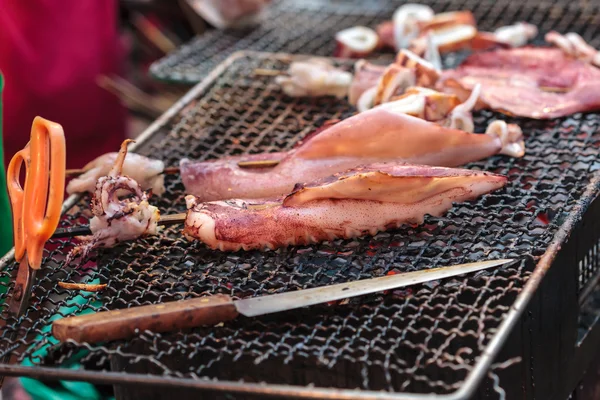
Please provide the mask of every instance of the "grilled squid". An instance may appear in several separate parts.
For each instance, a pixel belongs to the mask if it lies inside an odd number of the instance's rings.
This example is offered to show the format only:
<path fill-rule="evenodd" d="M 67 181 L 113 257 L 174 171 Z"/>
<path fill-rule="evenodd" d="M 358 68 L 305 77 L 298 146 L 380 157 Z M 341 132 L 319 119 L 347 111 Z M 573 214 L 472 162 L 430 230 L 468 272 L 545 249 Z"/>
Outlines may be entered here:
<path fill-rule="evenodd" d="M 425 32 L 420 36 L 412 41 L 409 49 L 419 55 L 423 55 L 431 45 L 435 46 L 440 53 L 445 53 L 459 50 L 470 47 L 473 40 L 477 35 L 477 28 L 469 24 L 463 24 L 459 25 L 453 25 L 445 26 L 440 29 Z M 432 41 L 432 44 L 428 46 L 428 40 Z"/>
<path fill-rule="evenodd" d="M 571 32 L 564 35 L 554 31 L 550 31 L 545 36 L 545 40 L 562 50 L 565 54 L 569 55 L 596 66 L 600 67 L 600 52 L 588 44 L 581 36 L 576 33 Z"/>
<path fill-rule="evenodd" d="M 521 47 L 538 34 L 537 27 L 531 24 L 523 22 L 499 28 L 494 32 L 483 32 L 478 30 L 475 18 L 470 10 L 448 12 L 436 14 L 427 6 L 418 4 L 408 4 L 401 7 L 395 12 L 393 21 L 386 21 L 378 25 L 376 29 L 379 37 L 380 46 L 399 50 L 407 48 L 420 55 L 431 54 L 426 58 L 437 66 L 439 54 L 464 49 L 483 50 L 495 47 Z"/>
<path fill-rule="evenodd" d="M 394 25 L 393 21 L 385 21 L 376 26 L 376 30 L 379 40 L 379 45 L 384 48 L 396 49 L 396 43 L 394 35 Z"/>
<path fill-rule="evenodd" d="M 102 176 L 97 180 L 91 203 L 91 211 L 94 216 L 90 221 L 91 236 L 79 238 L 86 243 L 73 249 L 67 259 L 67 264 L 79 253 L 84 260 L 92 249 L 98 247 L 112 247 L 123 241 L 135 239 L 145 235 L 155 235 L 158 231 L 158 223 L 160 216 L 158 209 L 148 203 L 149 194 L 143 191 L 140 185 L 133 179 L 122 174 L 127 151 L 127 146 L 130 140 L 125 140 L 122 145 L 114 164 L 107 176 Z"/>
<path fill-rule="evenodd" d="M 455 109 L 460 106 L 460 102 L 457 96 L 451 94 L 441 93 L 431 89 L 419 87 L 411 87 L 402 96 L 397 96 L 392 99 L 395 103 L 395 108 L 399 111 L 412 116 L 453 128 L 458 128 L 455 126 L 451 126 L 446 121 Z"/>
<path fill-rule="evenodd" d="M 226 251 L 274 249 L 291 245 L 303 245 L 342 238 L 351 238 L 396 228 L 405 224 L 423 224 L 425 215 L 440 216 L 452 207 L 452 203 L 467 201 L 503 187 L 507 181 L 505 177 L 481 171 L 393 163 L 389 164 L 374 164 L 357 168 L 305 184 L 296 185 L 288 195 L 278 198 L 257 201 L 240 199 L 204 203 L 196 197 L 188 195 L 186 199 L 188 210 L 183 234 L 190 240 L 199 240 L 211 248 Z"/>
<path fill-rule="evenodd" d="M 360 98 L 365 91 L 377 86 L 379 80 L 386 70 L 387 67 L 379 65 L 373 64 L 365 60 L 358 60 L 354 65 L 354 76 L 348 92 L 348 99 L 350 104 L 356 106 Z"/>
<path fill-rule="evenodd" d="M 406 114 L 406 105 L 400 101 L 392 101 L 328 126 L 308 138 L 299 146 L 287 152 L 275 155 L 263 154 L 262 160 L 275 159 L 280 162 L 275 166 L 248 169 L 240 166 L 240 161 L 244 161 L 249 156 L 235 156 L 217 160 L 200 162 L 183 159 L 180 163 L 180 173 L 187 192 L 198 197 L 198 201 L 209 201 L 233 198 L 251 199 L 272 197 L 289 193 L 297 182 L 308 182 L 361 165 L 379 162 L 395 162 L 402 161 L 411 163 L 453 167 L 499 154 L 508 146 L 516 146 L 524 150 L 523 138 L 509 135 L 475 134 L 453 129 Z"/>
<path fill-rule="evenodd" d="M 456 106 L 448 113 L 448 117 L 445 123 L 445 125 L 451 128 L 462 130 L 468 132 L 474 132 L 474 124 L 471 112 L 478 102 L 481 90 L 481 85 L 476 85 L 471 92 L 470 96 L 468 97 L 466 101 Z"/>
<path fill-rule="evenodd" d="M 510 124 L 500 120 L 495 120 L 489 124 L 486 130 L 486 135 L 497 136 L 502 142 L 507 143 L 500 152 L 500 154 L 516 157 L 522 157 L 524 154 L 524 150 L 523 133 L 520 127 L 516 124 Z"/>
<path fill-rule="evenodd" d="M 375 90 L 366 92 L 359 100 L 357 107 L 360 113 L 374 106 L 391 101 L 396 101 L 395 109 L 406 114 L 437 123 L 450 128 L 462 130 L 470 133 L 474 132 L 474 125 L 471 112 L 477 104 L 480 93 L 480 85 L 476 85 L 467 99 L 462 104 L 456 95 L 438 92 L 426 87 L 414 86 L 416 77 L 414 70 L 392 64 L 386 70 Z"/>
<path fill-rule="evenodd" d="M 461 25 L 469 25 L 475 27 L 477 26 L 475 18 L 471 11 L 465 10 L 460 11 L 454 11 L 435 14 L 431 19 L 424 21 L 419 21 L 419 31 L 422 32 L 432 31 L 438 30 L 452 26 Z"/>
<path fill-rule="evenodd" d="M 420 55 L 431 51 L 432 46 L 436 48 L 442 53 L 464 49 L 470 49 L 479 51 L 498 47 L 505 48 L 522 46 L 537 35 L 539 29 L 534 25 L 523 22 L 499 28 L 492 33 L 488 32 L 478 31 L 473 14 L 469 11 L 462 11 L 439 14 L 436 15 L 433 20 L 421 24 L 420 35 L 411 42 L 409 48 Z"/>
<path fill-rule="evenodd" d="M 438 92 L 431 89 L 416 87 L 409 88 L 404 95 L 393 98 L 396 103 L 395 109 L 406 114 L 450 128 L 470 133 L 474 133 L 474 124 L 471 112 L 478 102 L 481 86 L 476 85 L 465 102 L 461 103 L 456 95 Z M 503 121 L 495 121 L 488 126 L 486 131 L 487 135 L 497 136 L 504 144 L 500 154 L 509 155 L 513 157 L 523 157 L 525 149 L 522 130 L 517 124 L 508 124 Z"/>
<path fill-rule="evenodd" d="M 411 69 L 395 64 L 391 64 L 386 69 L 384 73 L 379 80 L 375 90 L 365 92 L 359 100 L 357 109 L 360 113 L 372 107 L 389 101 L 396 95 L 403 94 L 408 88 L 416 85 L 416 73 Z"/>
<path fill-rule="evenodd" d="M 394 97 L 403 94 L 409 88 L 415 86 L 426 87 L 433 87 L 437 81 L 440 75 L 439 70 L 431 63 L 408 50 L 401 50 L 398 54 L 394 63 L 387 66 L 383 71 L 379 77 L 376 84 L 365 90 L 357 97 L 356 106 L 360 113 L 375 106 L 389 101 Z M 353 94 L 357 96 L 356 89 Z"/>
<path fill-rule="evenodd" d="M 520 47 L 526 44 L 538 34 L 538 28 L 534 25 L 524 22 L 519 22 L 513 25 L 505 26 L 499 28 L 494 31 L 494 36 L 498 41 L 510 44 L 513 47 Z"/>
<path fill-rule="evenodd" d="M 164 164 L 162 161 L 153 159 L 134 153 L 128 153 L 122 165 L 122 169 L 121 174 L 126 175 L 138 183 L 145 190 L 152 189 L 153 194 L 162 195 L 165 191 L 163 170 L 164 172 Z M 93 160 L 84 167 L 85 172 L 81 175 L 71 180 L 68 184 L 66 190 L 68 194 L 88 192 L 92 193 L 95 189 L 97 180 L 101 177 L 109 174 L 120 153 L 112 152 L 103 155 Z"/>
<path fill-rule="evenodd" d="M 434 17 L 434 13 L 432 9 L 426 5 L 416 4 L 408 4 L 401 6 L 395 11 L 392 19 L 393 27 L 393 40 L 396 50 L 407 48 L 410 44 L 412 40 L 418 36 L 421 30 L 419 24 L 425 22 L 431 21 Z"/>
<path fill-rule="evenodd" d="M 309 96 L 314 97 L 331 95 L 340 98 L 346 97 L 353 78 L 351 73 L 335 67 L 329 61 L 322 59 L 314 58 L 304 61 L 292 62 L 288 70 L 288 76 L 279 76 L 275 78 L 275 82 L 280 85 L 284 93 L 292 97 L 302 97 Z"/>
<path fill-rule="evenodd" d="M 536 26 L 525 22 L 520 22 L 513 25 L 504 26 L 497 29 L 493 32 L 488 32 L 478 31 L 476 35 L 472 38 L 469 46 L 472 50 L 479 51 L 487 50 L 495 48 L 503 48 L 520 47 L 525 45 L 538 34 L 538 30 Z"/>
<path fill-rule="evenodd" d="M 457 69 L 444 71 L 437 84 L 438 90 L 454 94 L 465 100 L 477 84 L 481 86 L 481 93 L 475 109 L 487 108 L 510 115 L 541 119 L 557 118 L 575 113 L 600 109 L 600 69 L 574 57 L 557 48 L 543 48 L 524 47 L 496 50 L 471 55 Z"/>
<path fill-rule="evenodd" d="M 435 35 L 437 32 L 452 28 L 456 26 L 471 26 L 476 29 L 476 21 L 471 11 L 466 10 L 460 11 L 456 11 L 434 14 L 433 10 L 428 6 L 417 4 L 407 4 L 398 8 L 394 14 L 392 21 L 385 21 L 377 26 L 377 33 L 382 46 L 399 50 L 408 48 L 415 45 L 413 42 L 417 39 L 417 43 L 425 45 L 425 37 L 429 34 Z M 468 43 L 468 41 L 462 41 L 461 44 Z M 441 44 L 449 44 L 445 42 Z"/>
<path fill-rule="evenodd" d="M 336 48 L 334 52 L 334 57 L 349 58 L 363 58 L 374 52 L 380 42 L 376 32 L 369 28 L 361 26 L 357 26 L 338 32 L 335 37 L 336 44 Z"/>

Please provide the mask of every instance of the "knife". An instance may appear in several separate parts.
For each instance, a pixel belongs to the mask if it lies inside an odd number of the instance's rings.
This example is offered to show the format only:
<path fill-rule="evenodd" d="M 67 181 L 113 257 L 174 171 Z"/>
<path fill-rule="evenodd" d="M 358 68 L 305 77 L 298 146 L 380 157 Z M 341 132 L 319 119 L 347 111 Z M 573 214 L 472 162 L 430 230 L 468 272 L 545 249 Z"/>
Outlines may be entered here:
<path fill-rule="evenodd" d="M 160 304 L 132 307 L 127 309 L 106 311 L 60 319 L 52 323 L 52 334 L 61 342 L 71 339 L 77 342 L 94 343 L 133 337 L 137 331 L 166 332 L 206 325 L 211 325 L 231 320 L 241 315 L 251 317 L 284 311 L 416 284 L 478 271 L 512 262 L 512 259 L 499 259 L 423 270 L 320 287 L 233 301 L 230 296 L 221 294 Z"/>

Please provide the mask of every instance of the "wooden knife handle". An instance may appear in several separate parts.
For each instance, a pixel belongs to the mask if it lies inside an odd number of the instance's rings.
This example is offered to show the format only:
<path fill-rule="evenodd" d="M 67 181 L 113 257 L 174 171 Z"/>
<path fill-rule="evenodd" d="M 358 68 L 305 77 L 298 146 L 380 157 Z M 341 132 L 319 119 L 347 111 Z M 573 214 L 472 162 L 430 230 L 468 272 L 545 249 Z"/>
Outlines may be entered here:
<path fill-rule="evenodd" d="M 63 342 L 69 339 L 79 342 L 94 343 L 113 340 L 130 338 L 135 335 L 136 328 L 141 331 L 164 332 L 206 325 L 210 325 L 235 319 L 239 314 L 230 296 L 223 295 L 212 296 L 152 305 L 134 307 L 126 309 L 106 311 L 56 320 L 52 326 L 52 333 L 59 340 Z"/>

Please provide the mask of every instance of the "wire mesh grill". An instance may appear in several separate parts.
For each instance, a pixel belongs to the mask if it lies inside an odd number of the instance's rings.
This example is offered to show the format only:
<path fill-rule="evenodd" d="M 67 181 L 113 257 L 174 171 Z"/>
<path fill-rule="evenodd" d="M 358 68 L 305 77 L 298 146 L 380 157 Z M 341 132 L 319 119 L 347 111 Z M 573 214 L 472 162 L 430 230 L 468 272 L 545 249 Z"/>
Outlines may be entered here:
<path fill-rule="evenodd" d="M 263 24 L 257 28 L 244 30 L 210 30 L 152 65 L 149 72 L 158 79 L 175 82 L 197 82 L 203 79 L 214 67 L 235 51 L 248 50 L 331 56 L 335 47 L 334 39 L 335 33 L 343 29 L 359 25 L 375 28 L 381 22 L 391 19 L 394 10 L 405 1 L 391 0 L 359 1 L 355 0 L 311 0 L 305 1 L 281 0 L 273 4 Z M 490 30 L 522 20 L 537 24 L 543 32 L 553 29 L 565 31 L 574 29 L 573 25 L 577 24 L 577 29 L 591 38 L 599 22 L 598 5 L 586 0 L 573 1 L 561 0 L 546 1 L 492 0 L 426 0 L 418 2 L 429 5 L 437 12 L 464 9 L 472 10 L 481 30 Z M 379 52 L 372 58 L 389 59 L 393 57 L 393 53 Z"/>
<path fill-rule="evenodd" d="M 68 367 L 79 361 L 83 370 L 110 371 L 110 362 L 118 359 L 124 371 L 154 374 L 157 380 L 169 376 L 193 379 L 235 380 L 398 392 L 449 393 L 458 389 L 483 352 L 532 271 L 535 259 L 543 254 L 558 228 L 584 203 L 579 199 L 600 166 L 598 155 L 600 117 L 596 114 L 577 114 L 570 118 L 552 121 L 516 120 L 527 134 L 527 154 L 521 160 L 497 156 L 468 166 L 509 176 L 507 188 L 469 203 L 456 205 L 443 218 L 428 217 L 422 226 L 408 227 L 368 237 L 266 252 L 220 253 L 182 238 L 177 227 L 168 228 L 159 236 L 142 239 L 99 252 L 95 260 L 81 266 L 65 266 L 62 261 L 76 240 L 51 240 L 26 313 L 18 320 L 8 314 L 5 303 L 1 307 L 0 356 L 10 356 L 11 362 L 37 366 Z M 207 89 L 159 128 L 139 152 L 165 161 L 174 167 L 182 157 L 208 159 L 227 155 L 287 149 L 327 119 L 348 117 L 353 111 L 345 102 L 329 98 L 296 100 L 284 96 L 270 78 L 253 76 L 255 68 L 286 70 L 290 57 L 241 53 L 208 85 Z M 468 277 L 457 278 L 337 303 L 250 319 L 240 319 L 214 327 L 206 327 L 170 334 L 143 332 L 133 340 L 92 345 L 85 343 L 56 344 L 49 331 L 52 320 L 69 315 L 224 293 L 240 298 L 276 293 L 385 275 L 391 271 L 407 271 L 486 259 L 520 257 L 521 263 Z M 167 194 L 152 200 L 165 215 L 184 211 L 184 188 L 178 175 L 166 176 Z M 60 280 L 107 283 L 106 291 L 95 293 L 76 293 L 56 287 Z M 63 227 L 86 223 L 87 198 L 82 201 L 60 222 Z M 0 291 L 10 291 L 17 267 L 13 262 L 0 273 Z M 478 132 L 499 115 L 483 111 L 475 116 Z"/>

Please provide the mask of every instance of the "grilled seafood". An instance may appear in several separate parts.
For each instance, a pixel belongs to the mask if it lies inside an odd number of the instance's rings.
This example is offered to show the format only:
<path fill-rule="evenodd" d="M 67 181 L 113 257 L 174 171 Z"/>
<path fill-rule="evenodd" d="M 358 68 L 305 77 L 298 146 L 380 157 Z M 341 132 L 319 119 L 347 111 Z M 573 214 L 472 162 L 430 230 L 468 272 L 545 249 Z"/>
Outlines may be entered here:
<path fill-rule="evenodd" d="M 275 167 L 250 169 L 240 168 L 237 164 L 246 156 L 237 156 L 202 162 L 196 162 L 184 159 L 180 163 L 180 173 L 187 192 L 198 197 L 198 201 L 209 201 L 236 198 L 248 199 L 273 197 L 289 193 L 297 182 L 309 182 L 362 164 L 403 161 L 413 163 L 454 167 L 502 153 L 508 147 L 518 146 L 524 151 L 523 140 L 510 135 L 500 136 L 493 132 L 489 134 L 474 134 L 438 125 L 406 114 L 406 105 L 400 101 L 392 101 L 333 124 L 308 138 L 299 146 L 285 153 L 274 156 L 265 153 L 262 158 L 276 157 L 280 162 Z"/>
<path fill-rule="evenodd" d="M 335 37 L 336 44 L 336 48 L 334 52 L 334 57 L 349 58 L 362 58 L 367 56 L 373 52 L 379 46 L 379 39 L 376 32 L 369 28 L 361 26 L 357 26 L 338 32 Z"/>
<path fill-rule="evenodd" d="M 468 97 L 471 91 L 477 84 L 481 84 L 481 95 L 476 109 L 484 108 L 496 110 L 507 114 L 538 119 L 557 118 L 575 113 L 600 109 L 600 69 L 566 54 L 563 50 L 556 48 L 544 48 L 522 47 L 524 48 L 502 49 L 471 55 L 458 69 L 444 71 L 438 83 L 438 89 L 458 95 L 462 99 Z"/>
<path fill-rule="evenodd" d="M 348 92 L 348 97 L 349 103 L 355 106 L 357 105 L 358 101 L 364 92 L 374 87 L 376 87 L 381 77 L 388 67 L 379 65 L 373 64 L 365 60 L 358 60 L 354 65 L 354 76 Z"/>
<path fill-rule="evenodd" d="M 149 204 L 148 199 L 150 195 L 142 190 L 139 184 L 130 177 L 122 175 L 123 167 L 127 153 L 127 146 L 130 140 L 125 140 L 122 144 L 114 165 L 107 175 L 98 178 L 91 202 L 91 209 L 94 216 L 90 221 L 90 229 L 93 235 L 79 238 L 85 243 L 74 248 L 67 258 L 67 264 L 76 256 L 81 254 L 82 259 L 86 259 L 89 252 L 95 247 L 112 247 L 123 241 L 135 239 L 142 236 L 157 234 L 160 214 L 157 208 Z M 118 195 L 125 192 L 130 196 L 123 199 Z"/>
<path fill-rule="evenodd" d="M 394 20 L 381 23 L 376 28 L 381 46 L 398 50 L 408 48 L 417 54 L 422 55 L 434 48 L 441 53 L 463 49 L 483 50 L 495 47 L 521 47 L 538 34 L 537 26 L 524 22 L 499 28 L 494 33 L 479 31 L 473 14 L 469 10 L 447 12 L 436 14 L 427 6 L 416 4 L 408 4 L 399 8 L 394 15 Z M 425 57 L 433 62 L 432 57 Z"/>
<path fill-rule="evenodd" d="M 313 58 L 305 61 L 300 61 L 292 62 L 288 70 L 288 76 L 279 76 L 275 78 L 275 82 L 280 85 L 284 93 L 292 97 L 299 97 L 310 96 L 314 97 L 331 95 L 341 98 L 346 96 L 353 79 L 352 74 L 339 68 L 335 68 L 331 63 L 323 59 Z"/>
<path fill-rule="evenodd" d="M 165 191 L 163 170 L 164 172 L 164 164 L 162 161 L 153 159 L 134 153 L 128 153 L 123 163 L 121 174 L 126 175 L 138 183 L 145 190 L 152 189 L 153 194 L 162 195 Z M 83 168 L 86 172 L 70 181 L 67 186 L 66 190 L 68 194 L 88 192 L 92 193 L 95 189 L 97 180 L 101 177 L 109 174 L 119 155 L 120 154 L 116 152 L 105 154 L 95 159 L 89 163 Z"/>
<path fill-rule="evenodd" d="M 226 251 L 274 249 L 291 245 L 302 245 L 343 238 L 351 238 L 398 227 L 405 224 L 422 224 L 426 215 L 439 216 L 451 208 L 453 203 L 471 200 L 504 186 L 507 180 L 502 176 L 480 171 L 393 163 L 389 164 L 375 164 L 357 168 L 306 184 L 298 184 L 287 196 L 257 201 L 239 199 L 204 203 L 194 196 L 186 196 L 188 210 L 183 234 L 190 240 L 199 240 L 211 248 Z"/>
<path fill-rule="evenodd" d="M 569 33 L 562 35 L 552 30 L 545 35 L 545 40 L 549 43 L 553 44 L 567 54 L 590 64 L 600 67 L 600 53 L 594 48 L 587 43 L 585 41 L 581 36 L 576 33 Z"/>
<path fill-rule="evenodd" d="M 357 106 L 358 111 L 362 112 L 377 105 L 387 102 L 395 96 L 401 95 L 409 88 L 413 86 L 418 86 L 428 88 L 434 86 L 440 75 L 440 71 L 431 63 L 408 50 L 403 49 L 397 54 L 395 62 L 386 67 L 378 78 L 376 83 L 371 87 L 366 89 L 366 85 L 361 86 L 363 92 L 359 93 L 357 88 L 353 88 L 352 95 L 357 99 L 355 104 L 351 99 L 350 103 Z"/>
<path fill-rule="evenodd" d="M 469 24 L 456 25 L 444 26 L 443 28 L 425 32 L 417 38 L 411 41 L 410 50 L 419 55 L 424 55 L 428 47 L 427 41 L 431 40 L 433 45 L 437 48 L 440 53 L 444 53 L 458 50 L 470 47 L 473 40 L 477 35 L 477 28 Z"/>
<path fill-rule="evenodd" d="M 455 106 L 450 111 L 444 124 L 444 125 L 454 129 L 462 130 L 468 132 L 474 132 L 474 124 L 471 112 L 474 108 L 479 98 L 481 89 L 481 85 L 476 85 L 471 92 L 469 98 L 464 102 Z"/>
<path fill-rule="evenodd" d="M 421 31 L 420 23 L 428 22 L 434 19 L 434 12 L 430 7 L 419 4 L 406 4 L 401 6 L 395 11 L 392 19 L 393 27 L 393 41 L 394 47 L 398 50 L 408 47 L 413 39 L 417 37 Z"/>
<path fill-rule="evenodd" d="M 408 88 L 403 95 L 390 98 L 396 103 L 394 107 L 396 111 L 435 123 L 442 126 L 470 133 L 474 133 L 474 124 L 471 112 L 477 104 L 480 93 L 480 85 L 476 85 L 467 99 L 462 104 L 456 95 L 438 92 L 429 88 L 415 87 Z M 499 153 L 521 158 L 524 154 L 524 145 L 523 134 L 519 126 L 515 124 L 507 124 L 503 121 L 495 121 L 486 129 L 486 134 L 498 137 L 509 149 L 503 148 Z"/>
<path fill-rule="evenodd" d="M 525 22 L 517 22 L 519 23 L 498 28 L 493 32 L 494 36 L 498 41 L 506 43 L 514 47 L 520 47 L 525 45 L 538 34 L 538 30 L 536 26 Z"/>
<path fill-rule="evenodd" d="M 388 66 L 383 74 L 380 78 L 374 90 L 367 91 L 361 95 L 357 104 L 357 108 L 359 112 L 363 112 L 375 106 L 389 101 L 393 97 L 404 93 L 408 88 L 416 85 L 416 77 L 414 71 L 408 68 L 400 66 L 394 63 Z"/>

